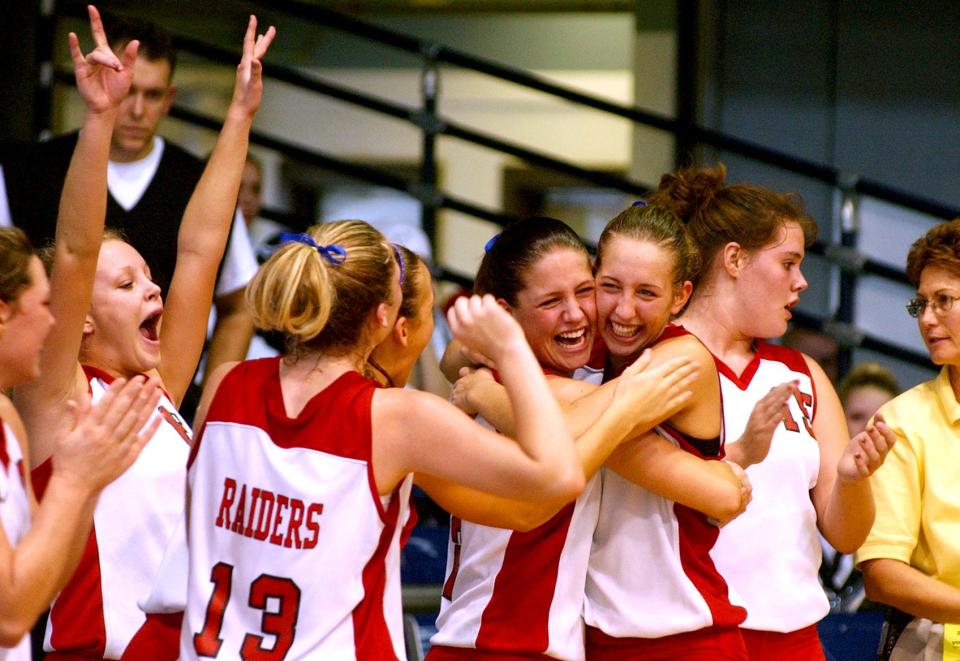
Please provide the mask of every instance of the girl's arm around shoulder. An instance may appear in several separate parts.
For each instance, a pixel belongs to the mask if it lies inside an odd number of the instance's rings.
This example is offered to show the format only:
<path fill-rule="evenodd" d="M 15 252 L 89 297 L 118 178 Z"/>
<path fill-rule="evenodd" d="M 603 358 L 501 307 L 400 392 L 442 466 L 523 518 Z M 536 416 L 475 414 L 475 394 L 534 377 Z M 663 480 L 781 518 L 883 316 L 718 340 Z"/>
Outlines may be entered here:
<path fill-rule="evenodd" d="M 621 444 L 608 459 L 607 466 L 628 480 L 653 493 L 701 512 L 723 525 L 744 511 L 750 499 L 750 486 L 745 473 L 729 462 L 701 459 L 679 448 L 655 432 L 650 432 L 644 436 Z"/>
<path fill-rule="evenodd" d="M 452 515 L 464 520 L 486 526 L 513 530 L 523 532 L 533 530 L 546 522 L 562 509 L 572 499 L 554 500 L 523 500 L 494 495 L 477 489 L 465 486 L 454 481 L 418 472 L 413 480 L 441 507 Z"/>
<path fill-rule="evenodd" d="M 684 358 L 673 359 L 647 371 L 652 354 L 645 352 L 641 358 L 625 371 L 618 383 L 613 401 L 596 422 L 576 440 L 576 448 L 586 481 L 593 476 L 612 451 L 634 428 L 636 410 L 644 406 L 659 408 L 678 408 L 691 396 L 687 386 L 696 376 L 696 369 Z M 416 480 L 440 505 L 458 517 L 485 525 L 518 530 L 529 530 L 544 523 L 557 513 L 570 499 L 549 500 L 540 497 L 534 502 L 522 501 L 494 496 L 427 475 L 418 474 Z M 579 386 L 595 387 L 589 384 L 561 378 L 550 378 L 548 382 L 554 395 L 562 402 L 564 397 L 571 397 L 583 390 Z"/>
<path fill-rule="evenodd" d="M 476 423 L 453 405 L 429 393 L 397 389 L 383 389 L 375 392 L 372 406 L 374 475 L 381 494 L 389 493 L 405 474 L 412 472 L 425 473 L 497 495 L 520 499 L 537 499 L 571 500 L 579 494 L 584 484 L 582 471 L 576 462 L 555 461 L 547 450 L 535 456 L 520 444 Z"/>

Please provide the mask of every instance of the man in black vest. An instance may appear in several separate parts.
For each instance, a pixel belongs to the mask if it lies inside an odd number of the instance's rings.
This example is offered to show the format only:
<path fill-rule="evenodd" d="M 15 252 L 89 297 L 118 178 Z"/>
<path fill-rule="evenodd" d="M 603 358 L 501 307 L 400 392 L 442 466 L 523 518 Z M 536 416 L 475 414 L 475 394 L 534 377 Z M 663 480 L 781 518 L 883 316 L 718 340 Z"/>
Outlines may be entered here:
<path fill-rule="evenodd" d="M 184 210 L 205 165 L 202 160 L 156 135 L 160 121 L 168 114 L 176 92 L 171 82 L 176 57 L 169 37 L 150 24 L 120 20 L 108 29 L 113 50 L 119 53 L 132 38 L 140 41 L 129 97 L 122 103 L 112 138 L 108 171 L 108 204 L 106 226 L 117 229 L 142 254 L 151 269 L 152 276 L 166 295 L 172 277 L 176 256 L 177 234 Z M 9 209 L 0 201 L 0 225 L 11 223 L 22 228 L 38 247 L 54 237 L 60 194 L 77 137 L 75 132 L 7 154 L 1 166 Z M 243 304 L 244 289 L 257 266 L 242 218 L 238 217 L 232 230 L 216 290 L 217 325 L 207 351 L 207 372 L 223 361 L 244 359 L 254 326 Z"/>

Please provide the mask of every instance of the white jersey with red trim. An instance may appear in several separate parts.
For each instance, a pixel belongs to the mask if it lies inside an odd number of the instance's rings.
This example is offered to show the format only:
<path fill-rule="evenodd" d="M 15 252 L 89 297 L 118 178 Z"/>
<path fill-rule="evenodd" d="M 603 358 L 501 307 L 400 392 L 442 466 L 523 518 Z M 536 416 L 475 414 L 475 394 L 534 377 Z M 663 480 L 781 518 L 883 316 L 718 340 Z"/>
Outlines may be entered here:
<path fill-rule="evenodd" d="M 10 546 L 14 548 L 30 527 L 30 505 L 25 484 L 25 471 L 21 447 L 11 428 L 0 419 L 0 523 Z M 31 652 L 29 636 L 25 635 L 14 647 L 7 649 L 0 649 L 0 661 L 31 661 Z"/>
<path fill-rule="evenodd" d="M 604 469 L 600 512 L 587 574 L 584 615 L 585 623 L 615 638 L 656 638 L 718 626 L 735 626 L 744 620 L 744 609 L 732 604 L 726 583 L 710 557 L 710 550 L 717 539 L 718 529 L 704 514 L 647 491 L 609 469 Z M 724 431 L 715 439 L 692 439 L 665 423 L 657 427 L 658 433 L 682 449 L 706 460 L 718 460 L 724 456 Z M 688 334 L 681 326 L 671 324 L 666 327 L 657 342 Z"/>
<path fill-rule="evenodd" d="M 404 658 L 399 571 L 400 542 L 408 512 L 412 475 L 406 477 L 388 499 L 380 499 L 373 479 L 371 403 L 377 386 L 354 371 L 345 373 L 310 400 L 296 418 L 287 417 L 279 377 L 279 357 L 243 362 L 226 375 L 212 402 L 189 468 L 190 509 L 188 513 L 189 569 L 187 605 L 180 643 L 181 658 L 313 658 L 333 661 Z"/>
<path fill-rule="evenodd" d="M 534 530 L 522 532 L 476 524 L 453 517 L 443 597 L 437 623 L 438 633 L 431 638 L 431 645 L 484 650 L 494 653 L 539 654 L 570 661 L 581 661 L 584 657 L 582 609 L 585 574 L 600 501 L 599 479 L 594 475 L 576 501 L 569 504 L 548 521 Z M 577 370 L 574 376 L 598 384 L 603 372 Z"/>
<path fill-rule="evenodd" d="M 93 529 L 77 570 L 53 603 L 49 617 L 44 640 L 46 651 L 78 652 L 118 660 L 127 644 L 146 618 L 137 603 L 151 591 L 168 542 L 183 516 L 187 461 L 191 432 L 168 397 L 163 394 L 153 417 L 161 416 L 162 423 L 132 466 L 102 491 L 95 508 Z M 93 368 L 85 367 L 89 382 L 92 403 L 100 400 L 113 377 Z M 34 486 L 42 493 L 51 472 L 48 461 L 34 470 Z"/>
<path fill-rule="evenodd" d="M 773 387 L 792 380 L 799 380 L 799 395 L 789 402 L 790 417 L 774 433 L 769 455 L 763 461 L 746 469 L 753 489 L 753 499 L 745 512 L 722 529 L 713 553 L 717 565 L 749 613 L 744 628 L 781 632 L 795 631 L 818 621 L 827 614 L 830 606 L 817 578 L 821 555 L 815 512 L 809 491 L 817 484 L 820 458 L 819 446 L 812 430 L 812 422 L 816 414 L 816 394 L 813 381 L 803 356 L 796 350 L 757 341 L 755 357 L 739 376 L 723 363 L 719 364 L 724 402 L 724 418 L 730 438 L 739 438 L 756 403 Z"/>

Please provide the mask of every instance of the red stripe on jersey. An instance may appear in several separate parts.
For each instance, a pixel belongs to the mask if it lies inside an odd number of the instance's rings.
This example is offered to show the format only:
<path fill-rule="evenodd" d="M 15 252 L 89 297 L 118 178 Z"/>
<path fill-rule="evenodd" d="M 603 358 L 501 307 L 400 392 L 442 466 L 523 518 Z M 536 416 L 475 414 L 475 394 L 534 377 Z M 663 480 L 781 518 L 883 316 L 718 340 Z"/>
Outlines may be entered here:
<path fill-rule="evenodd" d="M 453 593 L 457 577 L 460 569 L 462 546 L 462 519 L 451 515 L 450 535 L 453 548 L 453 558 L 450 573 L 442 589 L 442 597 L 451 602 L 453 598 Z"/>
<path fill-rule="evenodd" d="M 390 549 L 392 539 L 395 533 L 401 507 L 401 500 L 399 492 L 395 490 L 386 513 L 385 526 L 381 533 L 377 549 L 364 568 L 362 574 L 362 582 L 364 589 L 364 597 L 352 612 L 355 651 L 357 660 L 398 661 L 384 614 L 384 599 L 386 583 L 386 557 Z"/>
<path fill-rule="evenodd" d="M 575 507 L 575 502 L 569 504 L 543 525 L 528 532 L 513 532 L 506 548 L 502 565 L 494 584 L 493 594 L 481 617 L 481 623 L 476 639 L 476 648 L 519 652 L 545 651 L 549 644 L 548 620 L 558 574 L 560 558 Z"/>
<path fill-rule="evenodd" d="M 52 475 L 52 460 L 49 458 L 31 470 L 31 479 L 35 496 L 38 502 L 42 500 L 46 488 Z"/>
<path fill-rule="evenodd" d="M 128 644 L 121 657 L 121 661 L 177 661 L 179 657 L 179 647 L 180 631 L 182 626 L 183 612 L 172 613 L 148 613 L 144 623 Z"/>
<path fill-rule="evenodd" d="M 719 528 L 715 525 L 711 524 L 703 513 L 675 503 L 673 508 L 678 524 L 680 561 L 685 574 L 695 586 L 710 610 L 714 626 L 729 627 L 738 625 L 746 619 L 746 609 L 730 604 L 727 584 L 716 568 L 709 552 L 713 547 L 719 534 Z"/>
<path fill-rule="evenodd" d="M 8 468 L 10 463 L 10 457 L 6 445 L 7 441 L 4 426 L 1 419 L 0 422 L 0 462 L 5 473 Z"/>
<path fill-rule="evenodd" d="M 53 648 L 69 648 L 71 653 L 102 657 L 105 652 L 106 636 L 100 579 L 99 554 L 95 529 L 92 529 L 79 564 L 74 574 L 54 603 L 50 613 L 48 626 L 51 630 L 50 643 Z M 47 654 L 52 659 L 57 657 Z"/>

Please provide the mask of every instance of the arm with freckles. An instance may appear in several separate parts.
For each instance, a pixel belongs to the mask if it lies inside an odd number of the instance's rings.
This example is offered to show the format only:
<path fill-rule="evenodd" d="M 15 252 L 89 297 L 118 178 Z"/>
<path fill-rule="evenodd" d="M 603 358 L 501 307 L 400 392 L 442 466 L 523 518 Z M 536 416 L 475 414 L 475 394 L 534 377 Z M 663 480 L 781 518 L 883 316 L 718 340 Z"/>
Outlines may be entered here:
<path fill-rule="evenodd" d="M 178 236 L 176 265 L 169 293 L 161 335 L 161 364 L 159 370 L 166 388 L 174 402 L 179 404 L 192 378 L 202 350 L 217 272 L 231 228 L 253 120 L 262 98 L 262 59 L 276 32 L 271 26 L 264 35 L 256 35 L 256 19 L 251 15 L 243 43 L 243 54 L 237 73 L 233 96 L 215 147 L 185 211 Z"/>
<path fill-rule="evenodd" d="M 107 167 L 111 137 L 119 106 L 129 91 L 138 42 L 130 41 L 120 59 L 111 51 L 97 10 L 91 5 L 88 10 L 95 49 L 84 57 L 74 32 L 69 35 L 70 52 L 74 63 L 77 88 L 86 105 L 84 120 L 65 180 L 59 207 L 51 278 L 50 311 L 56 319 L 41 353 L 41 377 L 16 389 L 15 400 L 33 439 L 31 459 L 34 466 L 50 457 L 54 438 L 63 431 L 67 400 L 86 397 L 86 382 L 78 362 L 85 318 L 91 304 L 93 285 L 104 228 L 107 198 Z"/>
<path fill-rule="evenodd" d="M 829 543 L 841 553 L 853 553 L 865 540 L 874 521 L 875 509 L 871 488 L 868 478 L 883 462 L 896 439 L 889 427 L 880 419 L 852 439 L 848 437 L 845 416 L 838 397 L 828 378 L 818 364 L 808 356 L 804 356 L 811 373 L 818 398 L 816 417 L 813 421 L 813 430 L 820 447 L 820 465 L 817 483 L 811 491 L 811 496 L 817 515 L 818 527 Z"/>
<path fill-rule="evenodd" d="M 648 408 L 656 410 L 678 409 L 691 398 L 690 385 L 697 379 L 697 370 L 691 362 L 684 358 L 676 358 L 653 368 L 649 366 L 651 355 L 648 351 L 626 370 L 619 380 L 613 400 L 597 421 L 576 439 L 576 450 L 586 481 L 593 476 L 610 454 L 627 435 L 637 431 L 638 412 Z M 558 512 L 570 499 L 550 500 L 539 498 L 535 501 L 522 501 L 499 497 L 434 477 L 418 473 L 415 481 L 445 509 L 458 517 L 485 525 L 518 530 L 527 530 L 539 526 Z M 564 386 L 577 382 L 566 379 L 554 378 L 549 380 L 554 394 L 560 393 L 558 399 L 562 404 Z"/>

